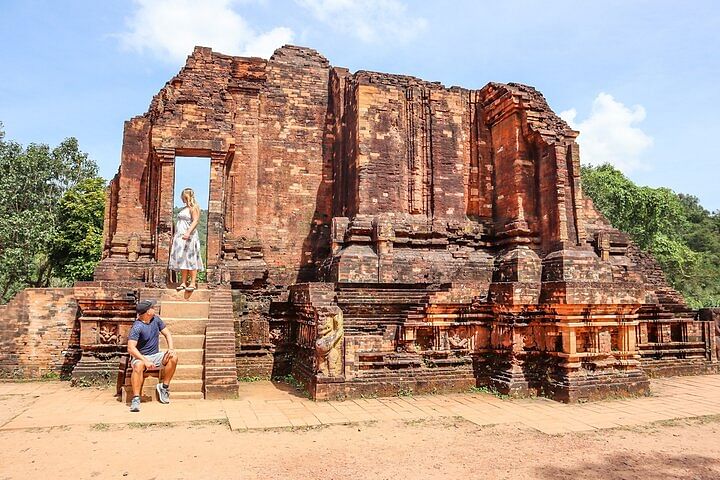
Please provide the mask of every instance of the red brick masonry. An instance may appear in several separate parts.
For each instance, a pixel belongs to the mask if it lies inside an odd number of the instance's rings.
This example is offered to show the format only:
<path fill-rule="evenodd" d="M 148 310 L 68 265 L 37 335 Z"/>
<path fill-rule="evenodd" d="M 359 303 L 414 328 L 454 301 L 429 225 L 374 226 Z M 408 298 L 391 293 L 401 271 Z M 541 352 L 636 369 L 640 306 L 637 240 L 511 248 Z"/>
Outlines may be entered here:
<path fill-rule="evenodd" d="M 147 113 L 126 122 L 120 170 L 109 186 L 103 259 L 96 270 L 97 285 L 165 286 L 172 227 L 175 158 L 179 156 L 205 156 L 211 161 L 208 243 L 209 286 L 230 289 L 236 326 L 236 363 L 239 376 L 294 374 L 316 399 L 366 394 L 462 389 L 486 384 L 507 393 L 539 393 L 566 401 L 648 391 L 647 373 L 694 372 L 716 369 L 715 339 L 709 321 L 702 321 L 667 284 L 653 259 L 639 251 L 624 234 L 612 228 L 583 195 L 580 184 L 580 160 L 575 131 L 553 113 L 540 93 L 525 85 L 491 83 L 476 91 L 408 77 L 334 67 L 312 49 L 285 45 L 268 60 L 227 56 L 197 46 L 182 70 L 154 97 Z M 19 363 L 25 351 L 6 328 L 2 341 L 15 341 L 13 357 L 1 356 L 5 370 Z M 118 307 L 105 321 L 122 324 L 121 290 L 114 301 L 109 294 L 105 305 Z M 226 345 L 219 332 L 230 334 L 226 324 L 214 334 L 215 345 Z M 219 373 L 209 376 L 218 386 L 227 384 Z"/>

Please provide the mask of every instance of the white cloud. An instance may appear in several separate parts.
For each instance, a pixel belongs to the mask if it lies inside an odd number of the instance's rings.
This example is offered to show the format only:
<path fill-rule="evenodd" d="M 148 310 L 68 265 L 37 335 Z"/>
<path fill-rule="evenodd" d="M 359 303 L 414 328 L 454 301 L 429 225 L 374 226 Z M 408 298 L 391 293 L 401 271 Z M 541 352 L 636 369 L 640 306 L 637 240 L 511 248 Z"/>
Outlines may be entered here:
<path fill-rule="evenodd" d="M 291 29 L 284 27 L 277 27 L 265 32 L 259 32 L 252 28 L 232 6 L 238 2 L 231 0 L 134 0 L 137 8 L 126 22 L 128 30 L 118 36 L 125 48 L 141 52 L 148 51 L 162 59 L 174 62 L 183 61 L 192 51 L 194 46 L 199 45 L 210 47 L 215 51 L 233 55 L 269 57 L 276 48 L 292 41 L 293 33 Z"/>
<path fill-rule="evenodd" d="M 635 105 L 630 108 L 615 99 L 607 93 L 601 92 L 593 102 L 590 116 L 581 122 L 576 122 L 577 112 L 574 108 L 561 112 L 560 116 L 569 123 L 572 128 L 580 131 L 578 142 L 581 148 L 581 158 L 584 163 L 594 165 L 609 163 L 626 173 L 646 167 L 642 159 L 642 155 L 653 143 L 653 139 L 641 129 L 635 125 L 643 121 L 646 116 L 646 110 L 640 105 Z"/>
<path fill-rule="evenodd" d="M 296 0 L 296 3 L 310 11 L 313 16 L 319 21 L 327 24 L 336 31 L 341 32 L 354 36 L 367 43 L 377 43 L 389 41 L 407 42 L 413 39 L 426 28 L 427 22 L 424 18 L 412 16 L 407 11 L 407 6 L 399 0 Z"/>

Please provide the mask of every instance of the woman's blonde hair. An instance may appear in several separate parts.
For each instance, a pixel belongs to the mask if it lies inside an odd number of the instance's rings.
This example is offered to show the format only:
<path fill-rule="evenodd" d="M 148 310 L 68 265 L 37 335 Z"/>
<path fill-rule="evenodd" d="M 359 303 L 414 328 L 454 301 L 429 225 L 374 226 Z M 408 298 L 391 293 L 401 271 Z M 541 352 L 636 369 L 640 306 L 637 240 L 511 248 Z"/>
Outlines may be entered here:
<path fill-rule="evenodd" d="M 197 203 L 194 192 L 191 188 L 184 188 L 181 194 L 181 199 L 191 208 L 195 208 L 197 205 Z"/>

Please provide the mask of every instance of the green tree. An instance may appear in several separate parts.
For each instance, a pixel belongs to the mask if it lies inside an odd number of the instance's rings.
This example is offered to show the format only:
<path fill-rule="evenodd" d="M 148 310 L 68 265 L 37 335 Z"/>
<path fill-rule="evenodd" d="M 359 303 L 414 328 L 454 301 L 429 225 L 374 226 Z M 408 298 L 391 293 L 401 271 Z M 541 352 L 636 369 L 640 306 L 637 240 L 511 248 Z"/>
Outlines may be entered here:
<path fill-rule="evenodd" d="M 638 186 L 611 165 L 607 164 L 595 167 L 583 167 L 582 174 L 583 191 L 592 198 L 595 205 L 608 219 L 613 226 L 629 234 L 640 248 L 653 254 L 665 273 L 671 285 L 681 292 L 691 306 L 696 307 L 720 304 L 720 219 L 717 213 L 712 215 L 700 206 L 696 197 L 674 193 L 671 189 Z"/>
<path fill-rule="evenodd" d="M 97 177 L 80 180 L 77 185 L 66 192 L 59 203 L 57 211 L 58 219 L 57 233 L 52 242 L 51 251 L 51 262 L 54 267 L 55 274 L 69 283 L 80 280 L 91 280 L 95 266 L 100 259 L 102 251 L 102 241 L 104 214 L 104 208 L 106 199 L 105 180 Z"/>
<path fill-rule="evenodd" d="M 53 266 L 50 256 L 52 242 L 58 233 L 57 210 L 59 202 L 68 189 L 73 188 L 80 180 L 97 176 L 97 165 L 79 150 L 77 140 L 71 137 L 52 150 L 45 144 L 31 144 L 24 148 L 18 143 L 6 140 L 0 123 L 0 207 L 0 303 L 5 303 L 17 292 L 27 287 L 47 287 L 53 280 Z"/>
<path fill-rule="evenodd" d="M 680 194 L 678 196 L 685 210 L 688 221 L 688 227 L 683 233 L 683 238 L 685 242 L 699 257 L 693 272 L 688 276 L 684 290 L 691 292 L 690 300 L 694 305 L 707 306 L 720 306 L 720 211 L 711 213 L 701 206 L 696 196 Z"/>

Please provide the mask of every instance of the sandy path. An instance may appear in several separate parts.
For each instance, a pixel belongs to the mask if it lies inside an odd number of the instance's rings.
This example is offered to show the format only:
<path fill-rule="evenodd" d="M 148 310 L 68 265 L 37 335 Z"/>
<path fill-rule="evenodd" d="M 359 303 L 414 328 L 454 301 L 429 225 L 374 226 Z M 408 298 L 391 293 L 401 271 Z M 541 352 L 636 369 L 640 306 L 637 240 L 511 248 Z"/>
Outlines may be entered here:
<path fill-rule="evenodd" d="M 379 479 L 479 478 L 492 479 L 720 479 L 720 417 L 651 424 L 639 427 L 550 436 L 535 431 L 506 425 L 482 428 L 461 419 L 452 418 L 432 421 L 390 421 L 357 425 L 342 425 L 320 428 L 232 432 L 225 424 L 193 424 L 143 427 L 135 425 L 120 427 L 103 425 L 0 432 L 0 479 L 56 478 L 198 479 L 211 478 L 268 479 L 342 479 L 346 478 Z"/>

